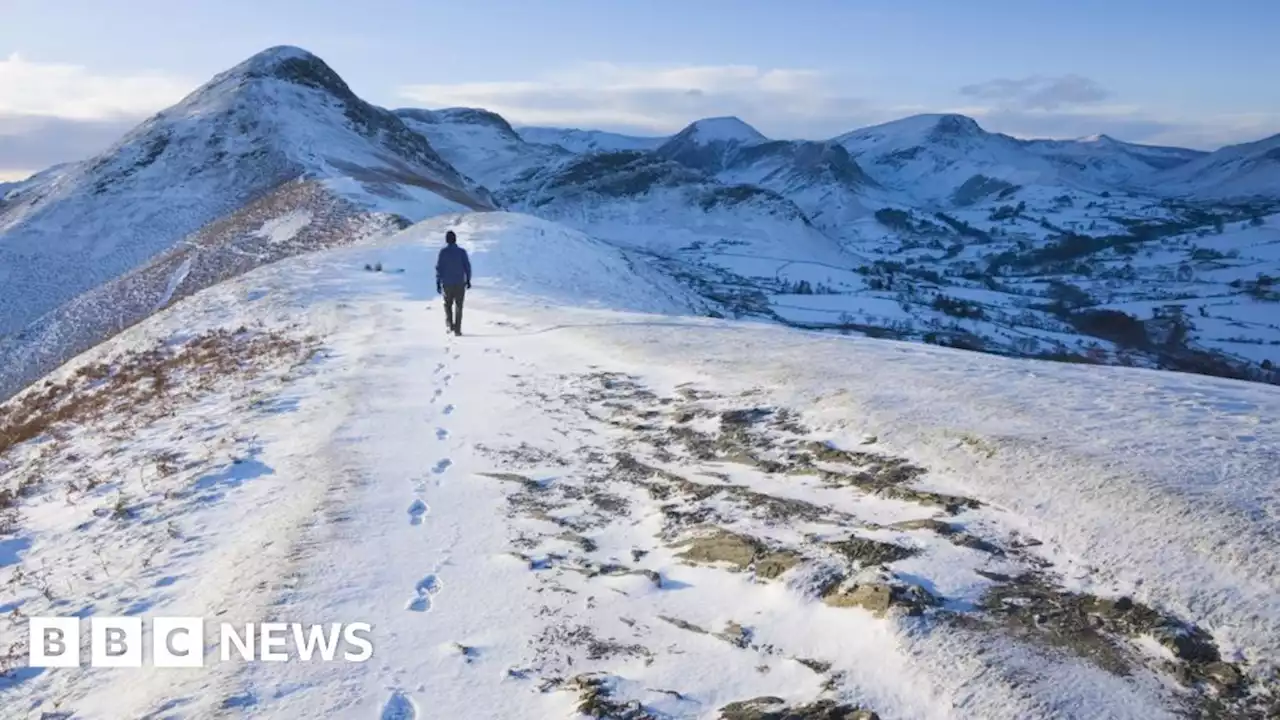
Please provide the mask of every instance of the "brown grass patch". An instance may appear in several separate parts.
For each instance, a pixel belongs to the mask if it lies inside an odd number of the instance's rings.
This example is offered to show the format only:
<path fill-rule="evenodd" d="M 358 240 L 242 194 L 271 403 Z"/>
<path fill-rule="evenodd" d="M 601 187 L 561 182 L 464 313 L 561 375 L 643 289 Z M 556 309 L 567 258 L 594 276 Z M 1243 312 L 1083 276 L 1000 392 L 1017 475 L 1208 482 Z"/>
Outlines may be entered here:
<path fill-rule="evenodd" d="M 119 412 L 135 420 L 151 420 L 172 412 L 172 401 L 188 399 L 210 391 L 227 379 L 253 379 L 265 368 L 285 362 L 304 363 L 319 344 L 314 336 L 295 338 L 278 331 L 262 331 L 243 328 L 234 331 L 222 329 L 208 331 L 180 345 L 163 345 L 144 351 L 132 351 L 108 361 L 86 365 L 62 382 L 46 381 L 0 406 L 0 457 L 18 445 L 57 430 L 61 426 L 82 425 Z"/>

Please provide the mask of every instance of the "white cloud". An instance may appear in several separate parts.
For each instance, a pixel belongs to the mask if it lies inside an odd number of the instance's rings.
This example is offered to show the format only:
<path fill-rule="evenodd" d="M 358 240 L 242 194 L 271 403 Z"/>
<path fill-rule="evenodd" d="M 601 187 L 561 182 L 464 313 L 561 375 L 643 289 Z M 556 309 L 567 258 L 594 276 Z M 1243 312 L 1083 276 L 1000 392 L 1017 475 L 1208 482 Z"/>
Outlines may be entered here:
<path fill-rule="evenodd" d="M 0 168 L 0 183 L 12 182 L 24 180 L 34 174 L 37 171 L 18 169 L 4 169 Z"/>
<path fill-rule="evenodd" d="M 82 66 L 66 64 L 31 62 L 14 53 L 0 63 L 0 115 L 21 115 L 54 117 L 75 120 L 101 120 L 148 115 L 175 103 L 193 89 L 194 83 L 162 74 L 108 75 L 95 73 Z"/>
<path fill-rule="evenodd" d="M 1060 108 L 1098 103 L 1111 97 L 1111 93 L 1094 80 L 1078 75 L 1034 76 L 1020 78 L 999 78 L 959 88 L 962 95 L 1027 109 L 1056 110 Z"/>
<path fill-rule="evenodd" d="M 83 159 L 104 149 L 144 118 L 180 100 L 197 85 L 181 78 L 161 74 L 113 75 L 96 72 L 82 66 L 62 63 L 31 62 L 16 53 L 0 61 L 0 177 L 27 176 L 29 167 L 41 169 L 57 163 Z"/>

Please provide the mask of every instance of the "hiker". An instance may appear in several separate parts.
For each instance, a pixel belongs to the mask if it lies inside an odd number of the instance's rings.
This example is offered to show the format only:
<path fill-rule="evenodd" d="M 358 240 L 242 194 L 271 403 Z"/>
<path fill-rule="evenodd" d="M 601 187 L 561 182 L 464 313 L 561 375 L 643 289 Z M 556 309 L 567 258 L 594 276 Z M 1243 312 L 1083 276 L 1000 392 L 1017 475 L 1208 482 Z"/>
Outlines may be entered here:
<path fill-rule="evenodd" d="M 446 246 L 440 250 L 436 266 L 437 292 L 443 295 L 446 319 L 446 331 L 460 336 L 465 291 L 471 287 L 471 267 L 467 252 L 457 244 L 456 234 L 451 230 L 446 233 Z"/>

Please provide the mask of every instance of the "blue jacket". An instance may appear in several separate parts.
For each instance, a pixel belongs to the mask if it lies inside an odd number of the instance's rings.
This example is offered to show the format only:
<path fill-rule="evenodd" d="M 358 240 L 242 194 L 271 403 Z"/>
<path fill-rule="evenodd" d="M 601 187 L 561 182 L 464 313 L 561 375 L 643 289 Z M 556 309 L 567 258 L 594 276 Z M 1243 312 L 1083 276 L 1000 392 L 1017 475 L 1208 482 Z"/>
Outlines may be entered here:
<path fill-rule="evenodd" d="M 455 244 L 446 246 L 440 250 L 436 267 L 437 284 L 441 286 L 455 286 L 469 284 L 471 280 L 471 267 L 467 252 L 461 247 Z"/>

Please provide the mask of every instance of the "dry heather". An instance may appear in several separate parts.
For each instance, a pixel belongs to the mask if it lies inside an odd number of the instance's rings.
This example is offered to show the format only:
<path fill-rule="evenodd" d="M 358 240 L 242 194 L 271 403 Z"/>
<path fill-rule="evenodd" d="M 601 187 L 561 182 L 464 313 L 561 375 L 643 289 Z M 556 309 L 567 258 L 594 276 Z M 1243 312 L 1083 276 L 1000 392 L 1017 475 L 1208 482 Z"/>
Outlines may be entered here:
<path fill-rule="evenodd" d="M 109 417 L 124 418 L 143 423 L 172 413 L 179 402 L 190 401 L 233 379 L 250 380 L 269 367 L 306 362 L 318 346 L 317 337 L 291 337 L 280 331 L 266 331 L 242 327 L 236 330 L 219 329 L 205 332 L 179 345 L 162 345 L 146 350 L 134 350 L 110 360 L 85 365 L 61 382 L 44 381 L 0 406 L 0 459 L 21 443 L 47 435 L 57 436 L 62 430 L 87 425 Z"/>

